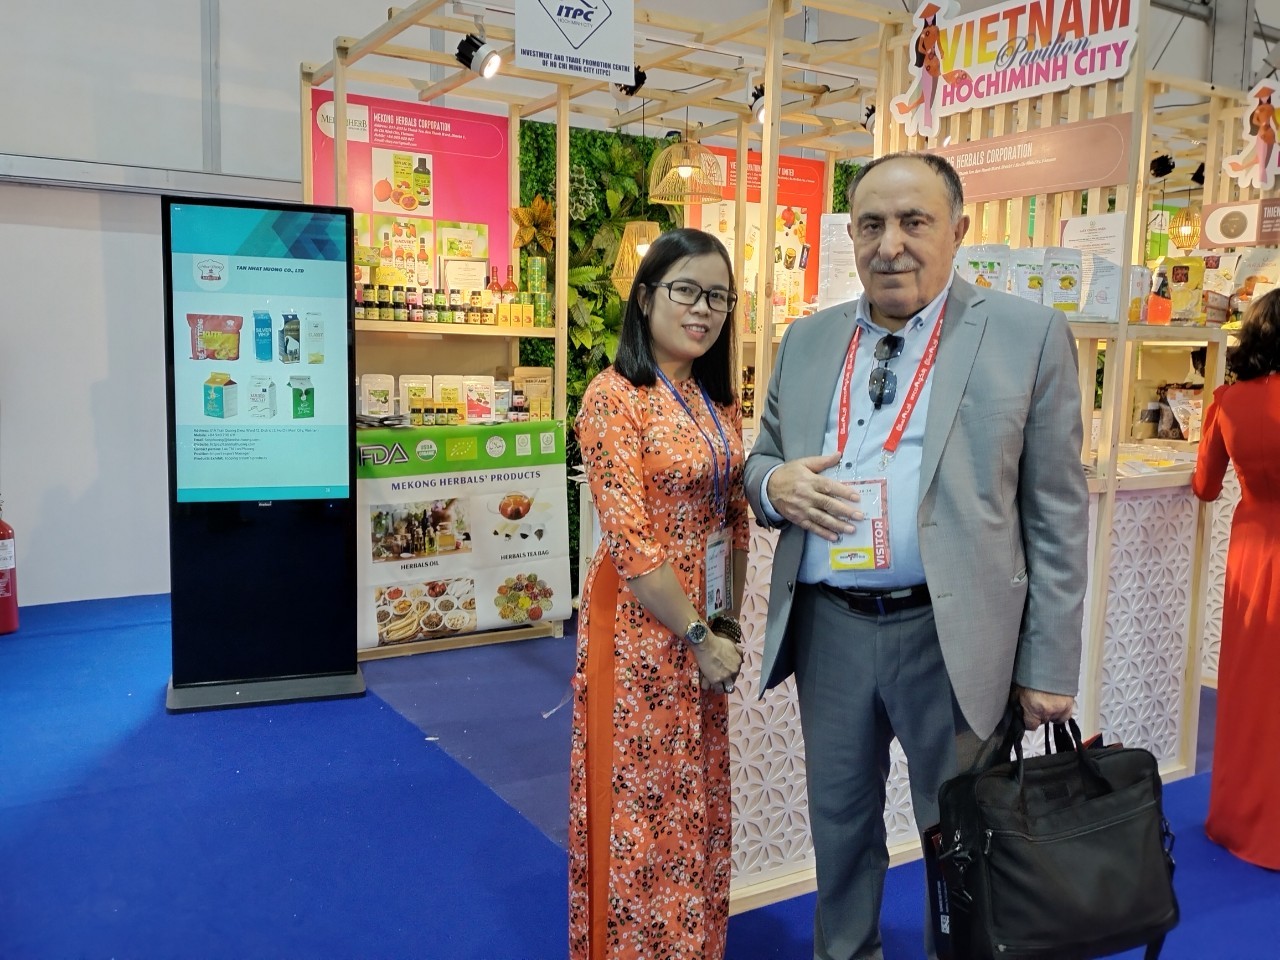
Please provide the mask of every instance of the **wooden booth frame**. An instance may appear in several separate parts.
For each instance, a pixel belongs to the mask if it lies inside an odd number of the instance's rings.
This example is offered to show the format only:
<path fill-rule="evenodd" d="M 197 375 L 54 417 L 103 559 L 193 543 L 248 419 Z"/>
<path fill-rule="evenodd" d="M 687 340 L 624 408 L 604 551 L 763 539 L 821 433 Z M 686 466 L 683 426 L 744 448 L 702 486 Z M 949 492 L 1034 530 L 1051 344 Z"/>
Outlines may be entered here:
<path fill-rule="evenodd" d="M 1130 264 L 1144 245 L 1151 151 L 1204 122 L 1205 198 L 1237 195 L 1215 171 L 1238 142 L 1242 94 L 1148 73 L 1139 55 L 1126 77 L 949 117 L 933 140 L 911 137 L 887 115 L 891 95 L 908 90 L 912 17 L 859 0 L 767 0 L 763 9 L 724 24 L 635 9 L 636 63 L 648 73 L 643 108 L 613 101 L 608 84 L 504 66 L 500 80 L 486 81 L 458 65 L 449 49 L 474 27 L 466 3 L 418 0 L 360 38 L 338 37 L 328 63 L 302 65 L 301 96 L 304 198 L 312 195 L 310 104 L 313 87 L 333 84 L 338 203 L 345 199 L 345 108 L 349 84 L 399 88 L 428 103 L 446 94 L 506 108 L 512 147 L 508 185 L 513 200 L 519 197 L 519 122 L 552 111 L 556 128 L 556 256 L 554 329 L 522 333 L 555 337 L 555 418 L 566 417 L 569 124 L 622 128 L 644 117 L 651 126 L 683 122 L 690 139 L 726 138 L 736 147 L 739 170 L 746 170 L 747 151 L 758 144 L 762 157 L 759 242 L 766 251 L 775 245 L 778 159 L 782 149 L 817 149 L 825 156 L 825 210 L 831 211 L 836 161 L 939 146 L 943 138 L 973 140 L 1104 117 L 1128 117 L 1132 149 L 1124 182 L 1114 186 L 1037 196 L 1035 229 L 1029 230 L 1031 198 L 1017 197 L 967 205 L 976 237 L 1047 246 L 1060 218 L 1109 207 L 1126 216 L 1124 255 Z M 1141 351 L 1156 343 L 1206 346 L 1206 392 L 1224 379 L 1226 334 L 1207 327 L 1140 327 L 1118 312 L 1112 321 L 1072 323 L 1080 355 L 1081 415 L 1087 439 L 1093 424 L 1094 371 L 1099 353 L 1121 361 L 1106 363 L 1096 458 L 1086 444 L 1081 457 L 1093 461 L 1089 580 L 1079 703 L 1082 728 L 1153 750 L 1169 780 L 1193 773 L 1211 540 L 1209 512 L 1189 495 L 1187 470 L 1141 479 L 1119 477 L 1120 444 L 1130 437 L 1128 410 Z M 753 526 L 744 616 L 747 679 L 731 702 L 734 819 L 733 913 L 814 889 L 799 715 L 791 682 L 759 701 L 756 697 L 774 534 Z M 892 857 L 897 861 L 919 855 L 903 757 L 895 744 L 885 817 Z M 409 334 L 362 327 L 360 348 L 397 350 L 407 337 L 438 336 L 452 363 L 468 362 L 479 331 L 450 329 Z M 739 315 L 742 366 L 753 366 L 760 390 L 767 383 L 780 335 L 767 321 L 750 337 Z M 831 17 L 851 39 L 820 43 L 788 38 L 786 22 L 807 10 Z M 514 33 L 509 0 L 487 0 L 485 32 L 509 60 Z M 1176 87 L 1206 98 L 1204 111 L 1160 107 L 1161 96 Z M 767 124 L 754 126 L 746 93 L 763 83 Z M 517 334 L 483 331 L 507 358 L 518 358 Z M 771 271 L 760 270 L 756 298 L 761 305 L 772 303 Z M 746 230 L 738 228 L 733 255 L 735 274 L 742 276 Z M 1134 0 L 1138 31 L 1146 32 L 1149 0 Z M 739 189 L 734 202 L 736 224 L 746 224 L 746 190 Z M 866 107 L 880 102 L 873 137 L 863 127 Z M 422 45 L 407 41 L 426 29 L 444 37 Z M 435 72 L 429 78 L 408 76 L 415 64 Z"/>

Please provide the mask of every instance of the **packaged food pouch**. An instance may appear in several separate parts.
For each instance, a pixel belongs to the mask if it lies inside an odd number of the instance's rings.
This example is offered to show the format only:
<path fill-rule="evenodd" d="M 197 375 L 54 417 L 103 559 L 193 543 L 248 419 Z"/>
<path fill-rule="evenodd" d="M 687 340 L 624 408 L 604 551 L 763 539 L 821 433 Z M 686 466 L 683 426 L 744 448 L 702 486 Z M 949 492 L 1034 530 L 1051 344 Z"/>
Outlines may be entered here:
<path fill-rule="evenodd" d="M 186 318 L 190 328 L 191 358 L 197 360 L 235 361 L 240 358 L 240 334 L 244 317 L 233 315 L 187 314 Z"/>
<path fill-rule="evenodd" d="M 433 381 L 433 389 L 437 407 L 437 425 L 457 425 L 466 422 L 466 404 L 463 389 L 463 378 L 459 375 L 436 375 Z M 439 415 L 442 408 L 445 418 L 442 424 Z"/>
<path fill-rule="evenodd" d="M 961 247 L 957 256 L 960 275 L 975 286 L 984 289 L 993 289 L 999 292 L 1007 292 L 1008 286 L 1010 255 L 1010 248 L 1004 244 L 985 244 Z"/>
<path fill-rule="evenodd" d="M 422 390 L 421 395 L 427 400 L 433 399 L 433 381 L 431 375 L 417 375 L 403 374 L 398 379 L 399 414 L 404 415 L 410 414 L 410 390 Z"/>
<path fill-rule="evenodd" d="M 1046 248 L 1044 283 L 1045 281 L 1044 305 L 1069 313 L 1079 313 L 1082 289 L 1082 254 L 1077 250 L 1060 247 Z"/>
<path fill-rule="evenodd" d="M 1187 386 L 1175 387 L 1171 385 L 1167 390 L 1166 399 L 1169 407 L 1177 423 L 1182 438 L 1191 442 L 1200 441 L 1202 409 L 1202 388 L 1197 386 Z"/>
<path fill-rule="evenodd" d="M 362 374 L 361 379 L 361 413 L 372 416 L 388 416 L 394 414 L 395 396 L 395 377 L 387 374 Z"/>
<path fill-rule="evenodd" d="M 492 376 L 465 376 L 462 380 L 467 422 L 490 422 L 493 418 L 495 381 Z"/>
<path fill-rule="evenodd" d="M 1184 257 L 1167 257 L 1161 262 L 1168 275 L 1171 306 L 1171 319 L 1176 322 L 1204 325 L 1207 319 L 1203 299 L 1205 263 L 1201 257 L 1188 256 Z"/>
<path fill-rule="evenodd" d="M 1045 271 L 1045 249 L 1040 247 L 1022 248 L 1010 252 L 1011 272 L 1011 292 L 1020 298 L 1039 304 L 1044 303 Z"/>

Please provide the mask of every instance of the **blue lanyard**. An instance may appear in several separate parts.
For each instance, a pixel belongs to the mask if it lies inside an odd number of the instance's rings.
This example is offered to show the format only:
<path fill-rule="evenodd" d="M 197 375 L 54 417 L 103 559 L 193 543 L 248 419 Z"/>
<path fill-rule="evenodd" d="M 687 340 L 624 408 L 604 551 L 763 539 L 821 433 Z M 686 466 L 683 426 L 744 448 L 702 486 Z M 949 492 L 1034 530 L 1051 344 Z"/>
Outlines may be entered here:
<path fill-rule="evenodd" d="M 720 516 L 723 528 L 727 511 L 727 502 L 731 480 L 731 447 L 712 403 L 704 388 L 699 384 L 701 394 L 724 445 L 724 470 L 722 475 L 719 464 L 719 457 L 711 436 L 704 430 L 686 401 L 663 371 L 659 369 L 658 374 L 703 437 L 711 453 L 713 470 L 713 495 L 715 507 Z"/>

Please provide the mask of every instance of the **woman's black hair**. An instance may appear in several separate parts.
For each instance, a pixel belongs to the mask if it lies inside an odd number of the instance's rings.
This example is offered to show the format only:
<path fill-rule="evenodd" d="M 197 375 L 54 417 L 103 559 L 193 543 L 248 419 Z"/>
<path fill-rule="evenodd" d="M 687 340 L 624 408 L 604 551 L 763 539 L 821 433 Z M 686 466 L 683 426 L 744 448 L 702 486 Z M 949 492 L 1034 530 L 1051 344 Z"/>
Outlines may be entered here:
<path fill-rule="evenodd" d="M 924 20 L 923 25 L 915 40 L 914 46 L 916 53 L 915 67 L 919 68 L 923 67 L 926 57 L 926 51 L 920 49 L 920 44 L 924 37 L 924 31 L 931 26 L 936 26 L 936 14 L 935 16 Z"/>
<path fill-rule="evenodd" d="M 641 297 L 647 290 L 651 299 L 657 289 L 652 285 L 660 282 L 673 265 L 689 258 L 716 253 L 723 259 L 729 274 L 730 291 L 734 289 L 732 263 L 724 246 L 714 235 L 698 229 L 680 228 L 661 234 L 643 258 L 634 280 L 622 323 L 614 366 L 615 370 L 635 386 L 651 386 L 657 382 L 658 366 L 653 353 L 649 318 L 641 305 Z M 718 337 L 707 352 L 693 361 L 692 374 L 714 402 L 727 405 L 734 401 L 732 369 L 735 314 L 730 312 L 726 317 Z"/>
<path fill-rule="evenodd" d="M 1227 364 L 1238 380 L 1249 380 L 1280 371 L 1280 290 L 1274 290 L 1255 300 L 1249 306 L 1237 337 L 1237 346 L 1229 352 Z"/>

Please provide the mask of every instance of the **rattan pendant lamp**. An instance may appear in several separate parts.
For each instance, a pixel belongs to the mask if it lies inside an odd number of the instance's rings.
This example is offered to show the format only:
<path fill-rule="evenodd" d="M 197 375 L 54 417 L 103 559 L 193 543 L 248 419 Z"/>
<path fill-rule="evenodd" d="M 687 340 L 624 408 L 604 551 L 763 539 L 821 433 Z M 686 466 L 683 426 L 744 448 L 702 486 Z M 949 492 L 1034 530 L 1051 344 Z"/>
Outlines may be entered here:
<path fill-rule="evenodd" d="M 689 140 L 687 112 L 685 135 L 655 156 L 650 169 L 649 188 L 650 200 L 672 206 L 680 206 L 719 202 L 723 199 L 721 189 L 724 185 L 724 178 L 717 156 L 695 141 Z"/>
<path fill-rule="evenodd" d="M 652 243 L 662 233 L 659 224 L 650 220 L 641 220 L 626 222 L 620 242 L 618 252 L 611 274 L 611 281 L 624 301 L 628 299 L 640 264 Z M 644 105 L 642 101 L 642 125 L 641 136 L 644 136 Z"/>
<path fill-rule="evenodd" d="M 1196 248 L 1199 242 L 1201 234 L 1201 217 L 1198 209 L 1192 205 L 1189 191 L 1187 205 L 1179 210 L 1169 220 L 1167 229 L 1169 241 L 1183 252 Z"/>

